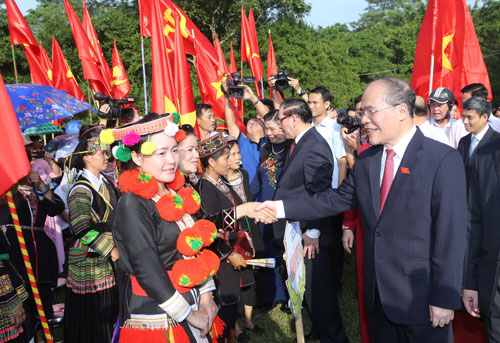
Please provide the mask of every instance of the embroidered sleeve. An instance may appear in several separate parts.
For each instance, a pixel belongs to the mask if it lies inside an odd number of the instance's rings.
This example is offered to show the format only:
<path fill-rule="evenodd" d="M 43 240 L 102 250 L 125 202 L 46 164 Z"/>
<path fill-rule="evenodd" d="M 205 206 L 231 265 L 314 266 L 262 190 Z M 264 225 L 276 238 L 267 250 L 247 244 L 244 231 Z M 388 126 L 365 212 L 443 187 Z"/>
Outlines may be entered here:
<path fill-rule="evenodd" d="M 213 279 L 214 278 L 209 278 L 206 282 L 200 285 L 199 288 L 200 295 L 213 291 L 216 289 L 215 283 Z"/>
<path fill-rule="evenodd" d="M 97 231 L 92 229 L 94 222 L 98 222 L 101 220 L 97 218 L 91 218 L 95 215 L 91 207 L 92 195 L 91 191 L 86 187 L 82 186 L 75 186 L 72 190 L 68 199 L 68 203 L 70 216 L 70 220 L 73 231 L 76 238 L 80 238 L 82 243 L 88 246 L 98 253 L 103 256 L 108 256 L 114 246 L 113 240 L 111 235 L 101 234 Z"/>

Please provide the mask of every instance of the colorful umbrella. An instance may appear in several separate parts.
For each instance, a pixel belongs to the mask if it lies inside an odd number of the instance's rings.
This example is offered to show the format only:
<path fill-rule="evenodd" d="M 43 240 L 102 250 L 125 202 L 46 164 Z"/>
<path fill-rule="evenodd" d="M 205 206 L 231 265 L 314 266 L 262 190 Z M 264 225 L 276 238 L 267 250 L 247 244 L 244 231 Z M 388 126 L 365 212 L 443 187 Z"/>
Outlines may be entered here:
<path fill-rule="evenodd" d="M 25 130 L 24 135 L 29 136 L 33 136 L 40 135 L 63 133 L 64 131 L 53 124 L 49 122 L 44 123 L 34 127 L 31 127 Z"/>
<path fill-rule="evenodd" d="M 6 86 L 7 90 L 12 102 L 21 130 L 31 127 L 39 125 L 45 122 L 72 116 L 78 113 L 93 108 L 90 104 L 81 101 L 72 96 L 67 93 L 52 87 L 42 85 L 30 84 L 11 84 Z"/>

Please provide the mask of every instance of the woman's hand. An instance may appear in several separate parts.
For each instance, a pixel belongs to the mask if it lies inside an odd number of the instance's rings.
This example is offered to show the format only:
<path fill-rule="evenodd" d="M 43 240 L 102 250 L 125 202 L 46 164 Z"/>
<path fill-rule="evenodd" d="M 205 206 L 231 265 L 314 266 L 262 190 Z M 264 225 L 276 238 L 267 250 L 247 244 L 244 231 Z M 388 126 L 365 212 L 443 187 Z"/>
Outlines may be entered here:
<path fill-rule="evenodd" d="M 118 250 L 115 246 L 111 251 L 110 256 L 113 262 L 116 262 L 120 257 L 120 255 Z"/>
<path fill-rule="evenodd" d="M 246 262 L 243 257 L 243 256 L 237 253 L 233 252 L 228 258 L 228 259 L 235 270 L 242 270 L 240 269 L 246 267 Z"/>
<path fill-rule="evenodd" d="M 206 311 L 202 310 L 198 310 L 198 311 L 193 310 L 188 316 L 186 319 L 189 324 L 194 327 L 200 330 L 202 332 L 200 333 L 201 337 L 204 337 L 208 333 L 210 328 L 209 325 L 209 317 Z"/>
<path fill-rule="evenodd" d="M 265 224 L 269 224 L 275 222 L 277 220 L 273 212 L 265 208 L 259 212 L 254 210 L 261 204 L 254 202 L 247 202 L 247 203 L 237 206 L 236 211 L 238 219 L 239 219 L 245 216 L 252 218 L 259 222 L 261 222 Z"/>
<path fill-rule="evenodd" d="M 344 250 L 350 254 L 351 254 L 351 250 L 353 246 L 354 238 L 354 236 L 353 231 L 349 230 L 343 230 L 342 242 L 343 244 Z"/>
<path fill-rule="evenodd" d="M 200 300 L 199 309 L 205 311 L 208 315 L 209 323 L 208 327 L 211 328 L 214 320 L 218 312 L 218 307 L 214 301 L 213 299 L 212 292 L 208 292 L 201 295 Z"/>

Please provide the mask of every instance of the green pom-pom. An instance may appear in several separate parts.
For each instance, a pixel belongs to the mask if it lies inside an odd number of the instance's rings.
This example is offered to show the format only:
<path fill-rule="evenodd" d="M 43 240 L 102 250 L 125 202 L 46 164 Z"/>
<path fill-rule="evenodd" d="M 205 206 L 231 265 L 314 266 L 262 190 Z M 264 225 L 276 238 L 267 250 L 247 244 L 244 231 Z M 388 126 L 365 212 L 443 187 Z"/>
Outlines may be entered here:
<path fill-rule="evenodd" d="M 179 124 L 180 118 L 180 114 L 176 112 L 172 113 L 172 114 L 174 121 L 175 124 Z"/>
<path fill-rule="evenodd" d="M 125 146 L 123 145 L 122 145 L 117 149 L 116 154 L 117 159 L 121 161 L 122 162 L 128 162 L 131 158 L 131 150 Z"/>

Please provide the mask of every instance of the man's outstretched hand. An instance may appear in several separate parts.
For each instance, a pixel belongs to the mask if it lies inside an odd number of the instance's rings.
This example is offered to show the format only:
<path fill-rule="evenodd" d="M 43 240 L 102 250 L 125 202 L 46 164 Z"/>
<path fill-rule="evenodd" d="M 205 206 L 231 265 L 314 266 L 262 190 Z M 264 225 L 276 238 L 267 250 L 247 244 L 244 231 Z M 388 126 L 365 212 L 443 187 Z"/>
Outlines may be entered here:
<path fill-rule="evenodd" d="M 266 211 L 273 214 L 274 217 L 278 216 L 277 215 L 277 208 L 276 201 L 265 201 L 256 208 L 255 207 L 255 211 L 259 212 L 260 211 Z M 259 219 L 256 219 L 256 221 L 259 221 Z"/>

